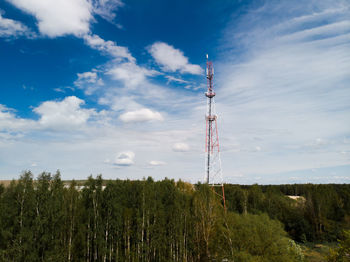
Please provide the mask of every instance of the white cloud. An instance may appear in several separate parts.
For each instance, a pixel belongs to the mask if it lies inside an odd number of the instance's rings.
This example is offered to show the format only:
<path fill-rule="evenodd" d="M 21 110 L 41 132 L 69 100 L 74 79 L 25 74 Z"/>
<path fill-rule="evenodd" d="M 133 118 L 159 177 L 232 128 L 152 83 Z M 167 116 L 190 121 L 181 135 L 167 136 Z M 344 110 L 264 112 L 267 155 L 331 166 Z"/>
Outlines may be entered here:
<path fill-rule="evenodd" d="M 123 6 L 124 5 L 122 1 L 118 0 L 95 0 L 93 1 L 92 1 L 94 13 L 95 13 L 99 15 L 103 18 L 112 23 L 114 23 L 113 19 L 114 20 L 116 16 L 116 14 L 115 14 L 118 8 Z"/>
<path fill-rule="evenodd" d="M 214 63 L 218 73 L 215 82 L 217 89 L 217 107 L 221 155 L 225 181 L 229 181 L 230 176 L 235 183 L 254 183 L 261 176 L 259 183 L 278 183 L 282 177 L 298 177 L 287 172 L 299 173 L 301 169 L 317 168 L 318 172 L 325 167 L 344 166 L 345 171 L 336 173 L 349 178 L 349 118 L 348 103 L 349 99 L 348 84 L 349 52 L 349 34 L 335 30 L 337 35 L 326 34 L 324 28 L 321 37 L 310 31 L 302 37 L 294 37 L 292 45 L 283 40 L 293 33 L 305 30 L 304 22 L 296 22 L 295 15 L 288 22 L 288 27 L 282 25 L 278 19 L 287 17 L 284 12 L 292 10 L 279 5 L 273 8 L 267 3 L 266 9 L 284 11 L 280 14 L 276 13 L 271 15 L 254 10 L 251 15 L 229 28 L 233 38 L 225 38 L 225 49 L 219 46 L 218 61 Z M 141 164 L 129 169 L 116 169 L 120 164 L 128 165 L 135 162 L 134 156 L 126 155 L 114 157 L 116 147 L 121 150 L 130 149 L 137 153 L 137 162 L 152 167 L 150 160 L 162 155 L 161 160 L 167 163 L 167 176 L 175 178 L 189 178 L 195 183 L 203 176 L 205 125 L 205 97 L 199 92 L 188 92 L 182 89 L 171 90 L 168 86 L 158 86 L 150 83 L 147 78 L 153 73 L 133 62 L 128 50 L 123 48 L 113 54 L 109 46 L 117 46 L 89 33 L 90 39 L 84 41 L 92 47 L 116 59 L 103 67 L 119 83 L 111 85 L 106 84 L 97 97 L 99 103 L 110 107 L 106 118 L 107 124 L 100 125 L 95 121 L 96 115 L 95 110 L 88 111 L 77 126 L 85 127 L 79 129 L 69 126 L 71 132 L 52 131 L 46 132 L 46 126 L 56 126 L 41 123 L 41 118 L 37 121 L 21 118 L 8 108 L 0 110 L 0 130 L 11 130 L 7 133 L 0 131 L 0 158 L 6 165 L 1 167 L 2 173 L 16 176 L 33 162 L 24 162 L 30 154 L 32 161 L 40 159 L 39 168 L 56 171 L 60 167 L 65 178 L 85 178 L 89 174 L 102 174 L 106 178 L 123 178 L 142 179 L 146 173 Z M 164 113 L 168 121 L 134 125 L 121 125 L 117 114 L 137 111 L 146 108 Z M 340 22 L 336 11 L 330 20 L 318 14 L 308 24 L 310 30 L 315 25 L 319 26 L 323 23 Z M 87 85 L 99 79 L 103 72 L 93 71 L 81 74 Z M 11 140 L 10 131 L 32 129 L 34 134 L 26 134 Z M 294 7 L 304 14 L 313 14 L 320 9 L 307 10 L 303 4 Z M 154 168 L 150 174 L 158 180 L 165 176 L 160 168 Z M 80 104 L 72 113 L 62 113 L 57 106 L 58 115 L 76 115 L 75 111 L 88 110 Z M 314 174 L 310 170 L 303 178 L 302 182 L 310 182 Z M 255 27 L 261 25 L 262 17 L 274 20 L 265 23 L 261 32 Z M 187 146 L 173 145 L 180 141 L 190 141 L 191 149 Z M 250 20 L 255 25 L 247 30 L 243 28 Z M 318 149 L 309 149 L 312 144 L 318 145 Z M 233 52 L 226 53 L 230 44 Z M 112 69 L 123 68 L 114 74 Z M 174 154 L 171 149 L 175 151 L 188 153 Z M 252 153 L 260 149 L 260 153 Z M 141 85 L 145 88 L 135 88 Z"/>
<path fill-rule="evenodd" d="M 114 43 L 114 42 L 109 40 L 107 41 L 101 38 L 97 35 L 92 35 L 88 34 L 84 36 L 84 39 L 87 45 L 102 52 L 104 52 L 110 55 L 114 58 L 119 59 L 119 60 L 126 59 L 131 62 L 135 62 L 135 58 L 131 55 L 127 47 L 119 46 Z"/>
<path fill-rule="evenodd" d="M 350 31 L 349 22 L 350 8 L 336 8 L 342 5 L 340 1 L 329 2 L 303 1 L 297 6 L 289 1 L 271 2 L 267 1 L 261 8 L 253 8 L 238 20 L 234 19 L 228 27 L 222 44 L 225 50 L 220 63 L 216 63 L 216 68 L 220 73 L 216 79 L 217 93 L 217 111 L 220 116 L 219 127 L 222 148 L 230 147 L 229 151 L 223 151 L 223 170 L 236 170 L 252 178 L 257 175 L 287 172 L 348 164 L 349 160 L 338 153 L 346 148 L 341 141 L 350 131 L 347 121 L 350 117 L 348 104 L 350 93 L 348 88 L 350 61 Z M 245 145 L 238 152 L 234 150 L 234 145 L 229 145 L 225 142 L 233 136 L 239 145 Z M 252 154 L 247 148 L 255 148 L 260 154 Z M 258 148 L 253 137 L 261 137 Z"/>
<path fill-rule="evenodd" d="M 116 23 L 118 24 L 115 24 L 118 29 L 123 30 L 125 29 L 123 25 Z"/>
<path fill-rule="evenodd" d="M 66 93 L 67 90 L 75 91 L 75 88 L 70 86 L 65 86 L 61 87 L 55 88 L 53 90 L 56 92 L 62 93 Z"/>
<path fill-rule="evenodd" d="M 39 31 L 44 35 L 51 37 L 56 37 L 71 34 L 77 36 L 81 36 L 89 32 L 90 21 L 92 20 L 92 7 L 90 1 L 84 0 L 60 0 L 58 1 L 54 0 L 6 0 L 21 10 L 34 16 L 38 22 Z"/>
<path fill-rule="evenodd" d="M 187 84 L 190 82 L 185 80 L 184 80 L 180 78 L 178 78 L 171 76 L 164 76 L 168 79 L 167 84 L 169 84 L 171 82 L 176 82 L 180 83 Z"/>
<path fill-rule="evenodd" d="M 152 166 L 161 166 L 166 165 L 166 163 L 162 161 L 159 161 L 153 160 L 149 162 L 149 165 Z"/>
<path fill-rule="evenodd" d="M 5 106 L 0 104 L 0 132 L 24 131 L 28 128 L 33 128 L 35 124 L 35 121 L 26 119 L 18 118 L 15 113 L 15 111 Z"/>
<path fill-rule="evenodd" d="M 118 166 L 129 166 L 134 164 L 135 153 L 131 151 L 124 151 L 126 152 L 122 152 L 117 155 L 113 163 L 114 164 Z"/>
<path fill-rule="evenodd" d="M 104 85 L 104 84 L 102 79 L 98 77 L 96 70 L 94 70 L 90 72 L 79 73 L 77 74 L 78 78 L 74 83 L 74 85 L 81 89 L 83 89 L 85 94 L 90 95 L 96 91 L 99 87 Z"/>
<path fill-rule="evenodd" d="M 37 20 L 40 33 L 52 38 L 71 34 L 77 37 L 82 37 L 87 45 L 93 48 L 110 55 L 114 58 L 120 60 L 125 59 L 135 63 L 135 59 L 130 53 L 127 47 L 119 46 L 112 41 L 107 41 L 101 38 L 97 35 L 91 34 L 90 27 L 90 23 L 94 21 L 93 14 L 97 14 L 109 21 L 113 22 L 116 10 L 124 4 L 119 0 L 61 0 L 57 1 L 53 0 L 6 0 L 21 10 L 34 16 Z M 19 22 L 13 20 L 2 18 L 0 13 L 0 36 L 27 34 L 28 37 L 30 32 L 27 27 Z"/>
<path fill-rule="evenodd" d="M 133 96 L 129 95 L 130 96 L 106 95 L 106 96 L 99 98 L 98 103 L 102 105 L 107 105 L 114 111 L 126 110 L 129 111 L 134 111 L 143 107 L 141 105 L 135 101 Z"/>
<path fill-rule="evenodd" d="M 107 72 L 113 79 L 121 81 L 126 87 L 135 87 L 139 85 L 144 82 L 145 82 L 146 78 L 146 76 L 151 76 L 157 74 L 157 72 L 153 70 L 149 70 L 145 68 L 141 67 L 136 64 L 132 62 L 127 62 L 129 63 L 124 63 L 115 65 Z"/>
<path fill-rule="evenodd" d="M 164 71 L 174 72 L 178 71 L 182 73 L 198 74 L 202 74 L 203 70 L 199 65 L 190 64 L 187 57 L 185 57 L 182 51 L 174 48 L 174 47 L 163 42 L 157 42 L 148 48 L 148 50 L 157 63 L 162 67 Z"/>
<path fill-rule="evenodd" d="M 190 150 L 190 148 L 188 144 L 184 143 L 175 143 L 172 148 L 174 150 L 172 151 L 179 152 L 186 152 Z"/>
<path fill-rule="evenodd" d="M 80 81 L 83 81 L 89 83 L 96 83 L 97 81 L 97 73 L 95 72 L 86 72 L 82 73 L 78 73 L 77 76 L 78 74 L 78 78 L 75 82 L 74 81 L 75 85 L 80 85 Z"/>
<path fill-rule="evenodd" d="M 306 146 L 315 148 L 319 148 L 324 146 L 327 145 L 327 141 L 323 140 L 325 139 L 320 138 L 316 138 L 315 140 L 310 143 L 309 142 Z"/>
<path fill-rule="evenodd" d="M 301 30 L 291 34 L 284 35 L 280 37 L 279 38 L 280 41 L 283 41 L 287 43 L 296 42 L 305 41 L 322 36 L 323 39 L 325 36 L 330 37 L 336 36 L 340 34 L 349 33 L 350 31 L 350 21 L 339 21 L 341 22 L 337 22 L 320 26 L 309 29 Z"/>
<path fill-rule="evenodd" d="M 16 37 L 21 36 L 34 37 L 34 35 L 29 28 L 20 22 L 18 21 L 2 17 L 1 12 L 0 15 L 0 37 Z"/>
<path fill-rule="evenodd" d="M 147 108 L 144 108 L 139 110 L 133 111 L 131 111 L 124 113 L 119 117 L 121 121 L 126 122 L 124 123 L 137 122 L 156 121 L 162 121 L 163 119 L 162 115 L 159 112 L 153 111 Z"/>
<path fill-rule="evenodd" d="M 110 90 L 115 92 L 103 94 L 107 97 L 112 97 L 116 100 L 105 101 L 118 112 L 112 110 L 107 112 L 109 118 L 100 116 L 101 111 L 95 114 L 94 110 L 88 120 L 78 128 L 74 126 L 63 129 L 45 127 L 39 120 L 33 121 L 33 125 L 39 128 L 23 134 L 21 138 L 9 140 L 0 133 L 0 159 L 7 164 L 0 169 L 9 176 L 17 177 L 21 170 L 28 168 L 28 154 L 32 162 L 40 158 L 39 169 L 55 172 L 58 168 L 62 171 L 62 175 L 67 179 L 74 177 L 83 179 L 90 174 L 98 174 L 102 173 L 104 178 L 141 179 L 145 176 L 145 168 L 153 167 L 152 176 L 158 180 L 165 176 L 157 172 L 163 168 L 157 168 L 149 164 L 150 160 L 161 160 L 169 164 L 167 176 L 177 178 L 188 177 L 198 169 L 193 167 L 193 163 L 200 162 L 200 169 L 202 165 L 201 158 L 198 154 L 187 156 L 179 166 L 170 150 L 172 146 L 180 137 L 186 140 L 193 138 L 193 131 L 191 113 L 193 106 L 193 97 L 180 97 L 181 107 L 178 106 L 179 101 L 173 99 L 175 94 L 170 88 L 158 86 L 151 86 L 147 83 L 147 90 L 150 89 L 145 100 L 140 100 L 141 90 L 134 90 L 130 93 L 127 88 L 115 88 Z M 150 109 L 155 112 L 155 108 L 170 108 L 186 115 L 186 119 L 190 124 L 185 124 L 175 115 L 167 115 L 166 123 L 157 121 L 150 124 L 132 124 L 122 125 L 118 118 L 119 112 L 136 111 L 145 107 L 141 102 L 152 100 L 157 99 Z M 134 158 L 132 162 L 145 164 L 136 165 L 131 169 L 120 169 L 121 165 L 114 164 L 116 148 L 122 151 L 129 149 L 137 154 L 137 162 Z M 106 124 L 99 125 L 96 119 L 107 120 Z M 135 100 L 141 104 L 131 105 L 136 109 L 128 108 Z M 194 183 L 203 176 L 201 174 L 193 178 Z M 131 161 L 123 160 L 117 160 L 121 164 L 126 164 Z M 156 159 L 161 153 L 162 159 Z M 80 109 L 87 108 L 80 104 Z M 182 153 L 175 157 L 182 158 Z M 200 141 L 202 137 L 196 135 Z M 202 124 L 203 117 L 199 119 Z"/>
<path fill-rule="evenodd" d="M 40 115 L 39 124 L 43 127 L 47 128 L 60 129 L 70 129 L 74 128 L 81 127 L 85 124 L 92 115 L 96 114 L 95 110 L 89 109 L 84 109 L 80 107 L 86 102 L 74 96 L 70 96 L 61 101 L 49 101 L 43 102 L 40 106 L 36 107 L 33 111 Z"/>

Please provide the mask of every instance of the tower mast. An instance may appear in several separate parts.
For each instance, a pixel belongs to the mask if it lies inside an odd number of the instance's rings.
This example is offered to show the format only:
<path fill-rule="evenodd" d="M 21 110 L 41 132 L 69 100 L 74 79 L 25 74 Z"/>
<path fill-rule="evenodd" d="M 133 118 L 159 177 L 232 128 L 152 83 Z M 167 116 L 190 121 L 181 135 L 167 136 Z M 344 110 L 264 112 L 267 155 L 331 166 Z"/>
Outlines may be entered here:
<path fill-rule="evenodd" d="M 206 159 L 205 183 L 210 184 L 213 186 L 222 186 L 222 195 L 221 195 L 225 209 L 225 200 L 223 178 L 222 174 L 220 152 L 218 132 L 217 125 L 217 116 L 215 110 L 215 103 L 214 98 L 216 94 L 214 91 L 213 79 L 214 75 L 214 70 L 212 62 L 208 60 L 208 53 L 206 56 L 207 60 L 206 65 L 207 91 L 205 95 L 207 98 L 207 104 L 206 127 L 206 145 L 205 143 Z"/>
<path fill-rule="evenodd" d="M 210 160 L 212 143 L 212 125 L 215 118 L 215 122 L 217 120 L 216 119 L 214 115 L 212 115 L 212 101 L 215 96 L 215 92 L 213 90 L 213 80 L 214 72 L 212 64 L 212 62 L 208 61 L 208 53 L 206 56 L 207 59 L 206 66 L 207 90 L 208 91 L 204 94 L 207 98 L 207 109 L 206 124 L 207 128 L 206 143 L 207 161 L 206 170 L 206 177 L 205 182 L 209 184 L 210 174 Z"/>

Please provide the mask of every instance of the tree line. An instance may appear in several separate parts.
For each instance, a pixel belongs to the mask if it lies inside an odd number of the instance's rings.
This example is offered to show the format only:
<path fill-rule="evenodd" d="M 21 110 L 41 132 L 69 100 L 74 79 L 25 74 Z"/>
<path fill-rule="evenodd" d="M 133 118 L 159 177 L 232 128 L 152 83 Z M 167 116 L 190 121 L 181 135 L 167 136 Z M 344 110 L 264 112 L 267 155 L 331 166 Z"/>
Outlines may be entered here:
<path fill-rule="evenodd" d="M 170 261 L 299 261 L 303 261 L 303 255 L 297 241 L 333 240 L 339 237 L 341 230 L 349 227 L 349 207 L 350 185 L 307 185 L 251 186 L 225 185 L 227 211 L 223 209 L 222 201 L 208 184 L 193 184 L 166 179 L 159 181 L 148 178 L 140 181 L 122 180 L 103 180 L 101 176 L 94 178 L 90 176 L 81 189 L 73 180 L 68 186 L 61 179 L 60 174 L 41 173 L 34 181 L 32 173 L 28 171 L 23 173 L 20 178 L 6 187 L 0 185 L 0 261 Z M 304 195 L 305 201 L 297 201 L 287 198 L 286 194 Z"/>
<path fill-rule="evenodd" d="M 289 184 L 287 185 L 254 185 L 250 186 L 230 185 L 225 185 L 225 193 L 227 197 L 227 204 L 230 211 L 241 213 L 250 213 L 254 214 L 267 213 L 270 218 L 280 220 L 283 224 L 285 229 L 293 239 L 299 242 L 332 242 L 336 241 L 343 236 L 343 230 L 350 229 L 350 184 Z M 289 199 L 287 196 L 300 196 L 297 200 Z"/>

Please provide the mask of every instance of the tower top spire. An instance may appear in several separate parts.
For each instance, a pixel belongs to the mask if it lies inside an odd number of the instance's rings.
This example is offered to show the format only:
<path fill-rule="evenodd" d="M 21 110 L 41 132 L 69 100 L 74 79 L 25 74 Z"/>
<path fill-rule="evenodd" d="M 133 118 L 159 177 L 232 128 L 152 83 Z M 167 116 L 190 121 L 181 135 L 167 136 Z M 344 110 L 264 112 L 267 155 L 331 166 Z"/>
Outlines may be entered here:
<path fill-rule="evenodd" d="M 206 93 L 204 94 L 209 98 L 213 98 L 215 95 L 215 93 L 213 89 L 213 84 L 214 70 L 212 62 L 208 60 L 208 55 L 207 53 L 206 71 L 207 85 L 208 89 Z"/>

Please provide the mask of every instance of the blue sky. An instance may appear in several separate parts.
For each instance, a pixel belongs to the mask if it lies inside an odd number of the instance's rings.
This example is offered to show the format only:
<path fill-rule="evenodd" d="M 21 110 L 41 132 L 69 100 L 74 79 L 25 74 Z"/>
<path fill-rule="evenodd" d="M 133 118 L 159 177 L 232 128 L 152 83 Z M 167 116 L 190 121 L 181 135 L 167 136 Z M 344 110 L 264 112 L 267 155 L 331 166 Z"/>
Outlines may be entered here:
<path fill-rule="evenodd" d="M 350 3 L 346 1 L 229 1 L 174 1 L 68 0 L 7 0 L 0 3 L 0 179 L 16 178 L 24 170 L 31 170 L 36 174 L 43 171 L 55 172 L 59 168 L 64 179 L 81 179 L 91 175 L 103 174 L 104 178 L 139 179 L 149 176 L 159 179 L 166 177 L 194 182 L 202 180 L 204 175 L 205 99 L 206 80 L 204 74 L 206 52 L 214 63 L 216 96 L 223 173 L 225 182 L 245 184 L 258 183 L 349 183 L 350 176 Z"/>

